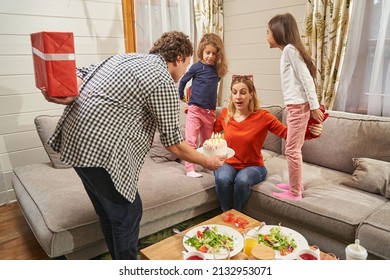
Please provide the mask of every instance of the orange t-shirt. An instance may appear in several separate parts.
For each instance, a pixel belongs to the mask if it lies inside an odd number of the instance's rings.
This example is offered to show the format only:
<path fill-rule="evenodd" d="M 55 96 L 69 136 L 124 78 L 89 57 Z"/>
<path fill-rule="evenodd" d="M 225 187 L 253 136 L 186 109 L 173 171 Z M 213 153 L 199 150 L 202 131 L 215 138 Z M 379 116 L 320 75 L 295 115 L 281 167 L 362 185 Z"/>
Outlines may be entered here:
<path fill-rule="evenodd" d="M 268 130 L 276 135 L 285 139 L 287 135 L 287 130 L 286 126 L 279 122 L 277 118 L 266 110 L 260 110 L 251 114 L 242 122 L 238 122 L 231 118 L 228 123 L 225 123 L 225 118 L 227 114 L 227 109 L 223 108 L 220 114 L 214 125 L 214 132 L 219 132 L 224 131 L 224 137 L 227 142 L 228 147 L 235 151 L 235 155 L 225 161 L 236 169 L 239 170 L 249 166 L 265 166 L 261 152 Z"/>

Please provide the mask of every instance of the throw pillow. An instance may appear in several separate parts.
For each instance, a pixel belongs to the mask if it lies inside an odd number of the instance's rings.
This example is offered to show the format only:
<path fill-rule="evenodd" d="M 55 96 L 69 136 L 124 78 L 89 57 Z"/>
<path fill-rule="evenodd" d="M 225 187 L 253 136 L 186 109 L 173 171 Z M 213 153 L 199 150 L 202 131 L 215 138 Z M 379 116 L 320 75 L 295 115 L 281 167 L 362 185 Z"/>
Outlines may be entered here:
<path fill-rule="evenodd" d="M 369 158 L 353 158 L 353 163 L 356 169 L 353 173 L 351 178 L 343 181 L 342 184 L 350 187 L 359 189 L 373 193 L 381 194 L 383 196 L 390 199 L 390 162 L 381 161 Z"/>
<path fill-rule="evenodd" d="M 154 136 L 154 138 L 150 151 L 150 156 L 156 163 L 160 163 L 170 161 L 174 161 L 179 158 L 178 157 L 172 153 L 167 150 L 161 142 L 160 139 L 160 133 L 156 132 Z"/>
<path fill-rule="evenodd" d="M 42 116 L 37 116 L 34 120 L 35 125 L 39 136 L 45 150 L 54 168 L 59 168 L 57 169 L 66 168 L 72 167 L 62 162 L 61 162 L 59 153 L 55 152 L 47 143 L 48 140 L 54 132 L 56 126 L 61 116 L 56 116 L 40 115 Z"/>

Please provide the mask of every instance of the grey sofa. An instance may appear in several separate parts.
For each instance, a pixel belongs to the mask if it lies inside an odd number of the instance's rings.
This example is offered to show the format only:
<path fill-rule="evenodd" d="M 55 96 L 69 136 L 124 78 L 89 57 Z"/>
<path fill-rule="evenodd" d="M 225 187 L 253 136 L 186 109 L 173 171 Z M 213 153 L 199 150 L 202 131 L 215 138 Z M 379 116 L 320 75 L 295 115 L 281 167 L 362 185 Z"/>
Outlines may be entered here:
<path fill-rule="evenodd" d="M 249 200 L 243 212 L 268 224 L 280 224 L 295 229 L 305 236 L 309 243 L 318 245 L 323 251 L 332 252 L 341 258 L 345 258 L 344 248 L 358 238 L 369 253 L 369 258 L 390 259 L 390 162 L 390 119 L 329 111 L 330 116 L 324 124 L 323 132 L 320 138 L 306 141 L 303 150 L 304 162 L 304 198 L 300 201 L 286 201 L 274 198 L 271 191 L 277 191 L 275 184 L 288 181 L 286 162 L 283 155 L 285 142 L 270 133 L 267 137 L 263 152 L 268 173 L 267 179 L 254 187 Z M 15 193 L 26 219 L 43 248 L 50 257 L 64 255 L 70 259 L 85 259 L 93 257 L 107 250 L 100 229 L 97 217 L 79 179 L 73 169 L 60 164 L 56 155 L 45 144 L 59 117 L 41 116 L 36 119 L 37 130 L 52 162 L 31 165 L 15 168 L 13 179 Z M 155 141 L 141 172 L 139 187 L 144 209 L 141 225 L 140 238 L 213 209 L 217 209 L 219 205 L 214 190 L 214 179 L 211 172 L 202 170 L 198 167 L 198 171 L 203 173 L 203 178 L 190 178 L 186 176 L 183 164 L 163 148 L 156 133 Z M 284 109 L 279 106 L 263 106 L 283 122 L 285 118 Z M 182 113 L 180 120 L 184 130 L 185 117 Z"/>
<path fill-rule="evenodd" d="M 341 259 L 345 259 L 345 247 L 358 238 L 369 254 L 368 258 L 381 259 L 390 259 L 390 118 L 376 117 L 341 112 L 329 111 L 330 115 L 323 125 L 323 132 L 320 138 L 306 141 L 302 150 L 304 162 L 303 173 L 304 188 L 303 199 L 299 201 L 281 200 L 273 197 L 272 192 L 279 191 L 274 184 L 288 181 L 287 164 L 283 154 L 285 141 L 269 134 L 262 153 L 267 155 L 266 165 L 268 172 L 267 179 L 254 187 L 246 207 L 243 212 L 255 218 L 263 220 L 268 224 L 279 224 L 292 228 L 303 234 L 310 244 L 317 244 L 323 251 L 335 253 Z M 269 106 L 268 109 L 281 120 L 285 122 L 285 111 L 280 106 Z"/>

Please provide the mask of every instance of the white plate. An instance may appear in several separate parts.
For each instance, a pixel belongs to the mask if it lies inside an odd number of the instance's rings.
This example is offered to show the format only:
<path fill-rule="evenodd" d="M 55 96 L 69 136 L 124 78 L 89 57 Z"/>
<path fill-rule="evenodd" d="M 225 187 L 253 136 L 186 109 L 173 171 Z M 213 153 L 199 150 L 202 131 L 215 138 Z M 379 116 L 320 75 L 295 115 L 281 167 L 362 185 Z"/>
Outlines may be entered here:
<path fill-rule="evenodd" d="M 228 147 L 227 150 L 227 158 L 230 158 L 234 156 L 235 152 L 234 150 Z M 197 149 L 198 152 L 203 154 L 203 147 L 200 147 L 198 148 Z"/>
<path fill-rule="evenodd" d="M 286 227 L 281 226 L 281 234 L 287 236 L 285 235 L 289 236 L 294 239 L 297 246 L 294 250 L 294 251 L 287 255 L 283 256 L 280 255 L 279 251 L 275 250 L 275 259 L 288 260 L 293 260 L 297 259 L 298 255 L 298 252 L 303 249 L 308 249 L 309 247 L 308 243 L 304 236 L 294 230 L 291 229 Z M 270 233 L 270 229 L 274 227 L 277 227 L 277 225 L 265 225 L 259 232 L 259 234 L 266 234 Z M 257 229 L 256 227 L 254 230 Z"/>
<path fill-rule="evenodd" d="M 213 224 L 209 225 L 205 225 L 194 228 L 188 231 L 183 239 L 183 245 L 187 251 L 196 251 L 196 248 L 189 245 L 184 242 L 189 238 L 187 236 L 191 237 L 196 235 L 198 230 L 203 232 L 206 227 L 207 227 L 211 228 L 216 227 L 219 233 L 223 234 L 227 234 L 233 238 L 233 249 L 230 254 L 230 258 L 242 251 L 244 244 L 243 236 L 236 230 L 230 227 L 222 225 Z M 207 260 L 208 259 L 213 259 L 213 255 L 208 253 L 205 254 Z"/>

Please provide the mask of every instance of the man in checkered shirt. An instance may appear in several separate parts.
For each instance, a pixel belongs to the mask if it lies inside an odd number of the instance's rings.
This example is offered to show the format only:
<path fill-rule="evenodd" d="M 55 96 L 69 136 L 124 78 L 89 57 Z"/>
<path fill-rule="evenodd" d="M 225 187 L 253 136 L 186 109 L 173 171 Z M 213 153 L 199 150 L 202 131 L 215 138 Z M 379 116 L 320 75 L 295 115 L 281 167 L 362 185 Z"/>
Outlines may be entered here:
<path fill-rule="evenodd" d="M 162 144 L 171 152 L 186 161 L 197 163 L 211 170 L 215 170 L 223 164 L 225 157 L 218 156 L 207 157 L 197 152 L 184 141 L 179 126 L 179 118 L 180 102 L 176 84 L 184 74 L 193 54 L 193 46 L 187 36 L 181 32 L 165 32 L 154 44 L 149 54 L 125 54 L 113 56 L 100 63 L 84 68 L 77 68 L 77 75 L 80 88 L 78 97 L 50 98 L 44 88 L 42 92 L 48 101 L 67 105 L 53 135 L 48 142 L 54 150 L 60 153 L 62 161 L 74 167 L 80 177 L 98 215 L 109 251 L 113 259 L 136 259 L 139 228 L 142 212 L 142 204 L 137 188 L 138 178 L 145 157 L 151 146 L 156 128 L 160 131 Z"/>

